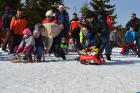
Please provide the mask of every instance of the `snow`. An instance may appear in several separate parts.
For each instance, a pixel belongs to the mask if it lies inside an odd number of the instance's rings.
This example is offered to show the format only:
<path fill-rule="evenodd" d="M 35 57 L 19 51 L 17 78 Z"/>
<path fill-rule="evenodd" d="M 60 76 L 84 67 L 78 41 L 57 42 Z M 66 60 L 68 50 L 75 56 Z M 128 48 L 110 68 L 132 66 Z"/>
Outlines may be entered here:
<path fill-rule="evenodd" d="M 45 56 L 46 60 L 45 62 L 27 63 L 13 63 L 9 61 L 6 53 L 3 53 L 0 57 L 0 93 L 133 93 L 140 92 L 140 59 L 136 57 L 134 56 L 136 55 L 127 55 L 129 56 L 119 54 L 121 50 L 120 48 L 114 48 L 113 51 L 112 56 L 111 54 L 112 61 L 106 61 L 106 63 L 101 65 L 83 65 L 76 61 L 74 61 L 74 58 L 78 57 L 78 53 L 70 53 L 66 56 L 67 60 L 64 61 L 60 58 L 56 58 L 52 55 L 49 57 Z"/>

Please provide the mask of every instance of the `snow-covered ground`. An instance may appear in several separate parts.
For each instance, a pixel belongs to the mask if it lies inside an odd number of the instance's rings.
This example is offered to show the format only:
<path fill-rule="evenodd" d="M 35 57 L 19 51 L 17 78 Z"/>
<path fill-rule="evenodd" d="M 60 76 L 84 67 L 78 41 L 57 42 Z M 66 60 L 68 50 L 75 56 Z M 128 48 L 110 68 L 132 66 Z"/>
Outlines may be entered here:
<path fill-rule="evenodd" d="M 74 58 L 78 57 L 78 53 L 70 53 L 66 56 L 67 60 L 64 61 L 60 58 L 56 58 L 52 55 L 49 57 L 45 56 L 46 60 L 45 62 L 27 63 L 13 63 L 9 61 L 6 53 L 3 53 L 0 57 L 0 93 L 133 93 L 140 92 L 140 58 L 135 57 L 135 55 L 127 55 L 129 56 L 121 55 L 119 54 L 121 50 L 120 48 L 114 48 L 113 50 L 112 61 L 106 61 L 106 63 L 101 65 L 83 65 L 76 61 L 74 61 Z"/>

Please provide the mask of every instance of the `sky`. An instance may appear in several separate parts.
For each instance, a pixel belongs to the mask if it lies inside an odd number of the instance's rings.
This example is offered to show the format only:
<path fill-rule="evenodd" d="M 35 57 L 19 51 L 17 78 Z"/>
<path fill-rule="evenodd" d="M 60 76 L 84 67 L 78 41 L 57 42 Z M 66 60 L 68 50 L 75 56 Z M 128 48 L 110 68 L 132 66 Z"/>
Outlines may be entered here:
<path fill-rule="evenodd" d="M 116 10 L 115 10 L 113 15 L 115 15 L 117 12 L 117 19 L 114 21 L 119 22 L 115 25 L 123 24 L 122 25 L 124 28 L 126 24 L 131 18 L 131 14 L 133 13 L 136 13 L 136 15 L 139 19 L 140 17 L 140 9 L 139 11 L 140 0 L 110 0 L 110 2 L 106 4 L 109 4 L 114 5 L 115 3 L 116 7 L 115 5 Z M 79 14 L 80 10 L 80 9 L 82 6 L 86 1 L 86 0 L 64 0 L 64 4 L 67 5 L 71 5 L 76 6 L 76 13 Z M 75 11 L 75 8 L 74 7 L 70 7 L 70 9 L 68 11 L 70 18 L 71 20 L 72 18 L 72 16 Z M 88 3 L 92 0 L 87 0 L 88 2 Z M 22 0 L 23 3 L 25 0 Z"/>

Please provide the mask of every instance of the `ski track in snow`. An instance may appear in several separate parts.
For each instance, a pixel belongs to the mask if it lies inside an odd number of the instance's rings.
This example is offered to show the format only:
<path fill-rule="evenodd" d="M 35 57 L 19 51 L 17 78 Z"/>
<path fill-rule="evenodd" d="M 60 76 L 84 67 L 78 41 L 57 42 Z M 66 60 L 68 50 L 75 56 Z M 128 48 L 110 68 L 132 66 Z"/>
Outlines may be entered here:
<path fill-rule="evenodd" d="M 121 50 L 120 48 L 114 48 L 113 51 L 112 56 L 111 54 L 112 61 L 106 61 L 106 63 L 101 65 L 83 65 L 76 61 L 74 61 L 74 58 L 78 57 L 78 53 L 70 53 L 66 56 L 67 60 L 64 61 L 60 58 L 56 58 L 52 55 L 49 57 L 45 56 L 46 60 L 45 62 L 27 63 L 13 63 L 9 61 L 6 53 L 3 53 L 3 55 L 0 55 L 0 93 L 133 93 L 140 92 L 140 59 L 136 57 L 134 56 L 136 55 L 127 55 L 129 56 L 119 54 Z"/>

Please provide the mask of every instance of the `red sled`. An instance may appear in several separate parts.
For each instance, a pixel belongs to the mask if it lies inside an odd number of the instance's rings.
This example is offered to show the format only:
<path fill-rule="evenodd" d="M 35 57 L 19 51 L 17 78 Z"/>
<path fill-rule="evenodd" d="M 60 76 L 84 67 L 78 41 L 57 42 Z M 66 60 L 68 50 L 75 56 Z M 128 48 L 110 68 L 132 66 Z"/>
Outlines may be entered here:
<path fill-rule="evenodd" d="M 104 58 L 102 54 L 100 55 L 100 59 L 97 58 L 97 56 L 91 56 L 88 54 L 86 55 L 81 55 L 79 59 L 81 64 L 92 64 L 90 65 L 94 64 L 98 64 L 99 65 L 105 63 L 105 62 Z"/>

